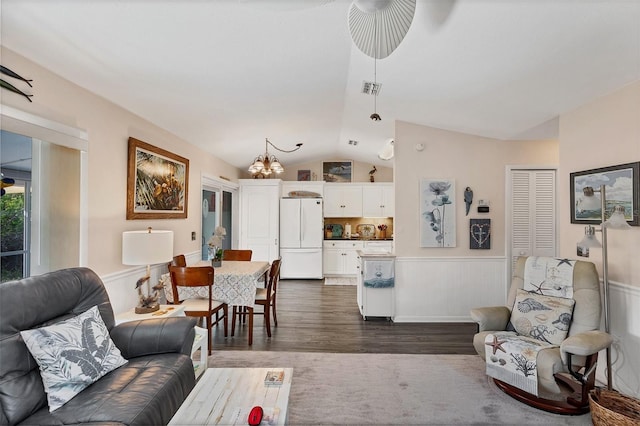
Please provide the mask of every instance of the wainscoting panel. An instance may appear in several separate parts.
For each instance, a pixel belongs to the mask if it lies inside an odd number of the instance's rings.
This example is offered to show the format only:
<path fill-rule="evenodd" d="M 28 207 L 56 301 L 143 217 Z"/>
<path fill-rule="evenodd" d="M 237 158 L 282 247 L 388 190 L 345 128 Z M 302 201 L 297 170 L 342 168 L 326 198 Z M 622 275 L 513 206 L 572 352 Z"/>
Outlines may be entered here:
<path fill-rule="evenodd" d="M 476 307 L 505 305 L 508 290 L 506 276 L 506 257 L 439 257 L 437 258 L 396 258 L 395 309 L 395 322 L 458 322 L 471 321 L 469 314 L 470 309 Z"/>
<path fill-rule="evenodd" d="M 128 311 L 138 305 L 138 294 L 135 288 L 137 280 L 146 275 L 146 266 L 140 266 L 102 276 L 101 277 L 110 299 L 115 314 Z M 151 266 L 151 275 L 150 282 L 151 286 L 157 284 L 161 275 L 168 272 L 166 263 Z M 194 264 L 200 260 L 200 251 L 186 254 L 187 264 Z"/>
<path fill-rule="evenodd" d="M 610 329 L 614 339 L 612 350 L 613 386 L 617 390 L 624 394 L 640 398 L 640 287 L 627 285 L 622 283 L 610 282 Z M 604 368 L 606 361 L 604 350 L 599 356 L 598 371 L 600 373 L 599 377 L 604 377 Z"/>

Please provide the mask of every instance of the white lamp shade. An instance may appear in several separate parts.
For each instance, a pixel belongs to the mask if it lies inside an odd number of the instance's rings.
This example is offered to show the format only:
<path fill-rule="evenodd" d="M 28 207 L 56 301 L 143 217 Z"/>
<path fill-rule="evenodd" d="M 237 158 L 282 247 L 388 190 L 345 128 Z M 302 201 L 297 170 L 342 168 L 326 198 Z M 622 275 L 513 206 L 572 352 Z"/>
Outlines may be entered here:
<path fill-rule="evenodd" d="M 143 231 L 127 231 L 123 232 L 122 241 L 122 263 L 125 265 L 149 265 L 167 262 L 173 259 L 173 231 L 163 230 L 145 230 Z"/>
<path fill-rule="evenodd" d="M 625 210 L 623 206 L 616 205 L 613 213 L 609 219 L 607 219 L 604 225 L 605 226 L 610 229 L 630 229 L 631 227 L 627 222 L 624 214 Z"/>

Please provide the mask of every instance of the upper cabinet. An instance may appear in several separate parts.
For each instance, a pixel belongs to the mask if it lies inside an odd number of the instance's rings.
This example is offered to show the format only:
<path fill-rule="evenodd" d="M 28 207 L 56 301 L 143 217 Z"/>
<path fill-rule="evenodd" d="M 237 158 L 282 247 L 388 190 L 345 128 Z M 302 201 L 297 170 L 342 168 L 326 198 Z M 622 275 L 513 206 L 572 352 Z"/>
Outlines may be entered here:
<path fill-rule="evenodd" d="M 372 183 L 371 185 L 362 185 L 362 217 L 394 217 L 394 204 L 395 204 L 393 183 Z"/>
<path fill-rule="evenodd" d="M 324 217 L 363 217 L 363 186 L 358 184 L 338 183 L 328 183 L 324 185 Z"/>

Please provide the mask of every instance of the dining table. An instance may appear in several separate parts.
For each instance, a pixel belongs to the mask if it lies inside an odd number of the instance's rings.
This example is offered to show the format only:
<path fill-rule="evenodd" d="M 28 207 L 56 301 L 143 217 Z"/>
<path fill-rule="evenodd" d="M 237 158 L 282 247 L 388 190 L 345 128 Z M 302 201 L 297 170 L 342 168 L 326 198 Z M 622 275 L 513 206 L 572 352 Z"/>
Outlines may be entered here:
<path fill-rule="evenodd" d="M 212 299 L 228 304 L 231 311 L 234 306 L 240 308 L 247 308 L 249 312 L 253 311 L 255 304 L 256 289 L 262 286 L 261 279 L 269 271 L 270 263 L 266 261 L 227 261 L 223 260 L 221 266 L 214 267 L 214 283 L 212 287 Z M 208 287 L 181 287 L 177 288 L 179 300 L 194 298 L 208 298 Z M 169 273 L 165 277 L 161 278 L 164 288 L 165 295 L 169 303 L 173 303 L 173 295 Z M 249 345 L 252 344 L 253 315 L 249 315 Z M 190 266 L 211 266 L 211 261 L 202 260 Z"/>

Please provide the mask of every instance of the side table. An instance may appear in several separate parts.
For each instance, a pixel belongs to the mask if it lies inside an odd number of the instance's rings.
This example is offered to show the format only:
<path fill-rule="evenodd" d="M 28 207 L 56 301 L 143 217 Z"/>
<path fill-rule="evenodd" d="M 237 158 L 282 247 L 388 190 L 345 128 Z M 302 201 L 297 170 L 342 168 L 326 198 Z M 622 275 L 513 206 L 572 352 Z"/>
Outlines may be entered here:
<path fill-rule="evenodd" d="M 115 325 L 130 321 L 172 317 L 185 316 L 184 311 L 184 306 L 178 305 L 160 305 L 160 309 L 154 312 L 145 314 L 136 314 L 134 309 L 129 310 L 115 315 Z M 191 354 L 194 366 L 194 372 L 197 380 L 207 368 L 208 342 L 206 337 L 207 329 L 195 326 L 195 336 Z M 200 350 L 200 354 L 199 358 L 194 358 L 198 350 Z"/>

